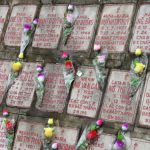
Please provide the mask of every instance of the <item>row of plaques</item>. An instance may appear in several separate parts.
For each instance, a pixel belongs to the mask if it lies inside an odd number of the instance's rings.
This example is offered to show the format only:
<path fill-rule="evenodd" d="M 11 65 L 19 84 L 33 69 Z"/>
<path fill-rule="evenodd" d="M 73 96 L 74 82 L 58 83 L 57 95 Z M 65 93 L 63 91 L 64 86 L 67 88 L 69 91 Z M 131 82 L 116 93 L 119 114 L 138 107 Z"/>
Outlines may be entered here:
<path fill-rule="evenodd" d="M 22 119 L 22 120 L 19 121 L 13 145 L 12 150 L 41 150 L 42 144 L 44 124 L 40 122 L 36 122 Z M 63 127 L 55 127 L 55 137 L 53 141 L 53 142 L 57 142 L 59 145 L 61 150 L 75 150 L 75 146 L 77 143 L 77 142 L 79 135 L 79 128 Z M 105 150 L 109 150 L 115 138 L 115 136 L 114 135 L 102 133 L 99 137 L 96 143 L 95 143 L 88 148 L 88 150 L 100 150 L 98 149 Z M 128 150 L 140 150 L 144 149 L 145 150 L 149 150 L 150 148 L 150 141 L 134 138 L 132 138 L 132 141 L 130 147 L 129 146 Z M 0 150 L 7 150 L 7 148 L 6 143 L 7 143 L 5 130 L 2 125 L 3 117 L 0 117 Z"/>
<path fill-rule="evenodd" d="M 135 4 L 105 4 L 102 12 L 96 37 L 95 42 L 97 44 L 99 44 L 110 53 L 120 53 L 124 51 L 127 40 L 129 35 L 134 14 L 135 10 Z M 40 20 L 35 32 L 32 45 L 35 48 L 53 49 L 57 49 L 59 42 L 61 38 L 63 23 L 64 14 L 66 10 L 67 6 L 65 5 L 43 5 L 40 11 L 39 18 Z M 64 51 L 81 51 L 88 52 L 96 29 L 99 16 L 99 5 L 82 5 L 77 7 L 79 15 L 75 23 L 73 31 L 70 37 L 66 46 L 60 43 L 60 49 Z M 4 40 L 5 45 L 10 46 L 20 46 L 21 41 L 21 37 L 24 23 L 31 23 L 36 14 L 37 10 L 37 5 L 18 5 L 14 6 L 10 17 Z M 150 47 L 150 35 L 149 37 L 150 29 L 150 4 L 144 4 L 140 6 L 136 19 L 133 31 L 133 35 L 132 39 L 130 43 L 130 51 L 133 52 L 139 47 L 142 48 L 144 52 L 149 53 Z M 6 19 L 7 13 L 9 9 L 7 6 L 0 6 L 0 37 L 2 34 L 3 27 Z"/>
<path fill-rule="evenodd" d="M 46 77 L 45 90 L 42 105 L 40 106 L 36 104 L 37 110 L 44 112 L 55 112 L 62 113 L 67 104 L 67 113 L 78 116 L 83 116 L 92 118 L 96 118 L 101 102 L 102 104 L 99 116 L 105 120 L 115 122 L 127 122 L 131 124 L 134 124 L 137 112 L 140 116 L 139 121 L 140 125 L 150 127 L 150 73 L 148 73 L 146 78 L 145 87 L 141 85 L 135 96 L 134 100 L 130 97 L 129 84 L 130 77 L 129 75 L 129 71 L 111 70 L 108 81 L 103 100 L 102 102 L 102 97 L 103 92 L 100 90 L 98 81 L 97 81 L 94 67 L 84 66 L 79 67 L 77 71 L 79 71 L 83 74 L 80 76 L 76 75 L 75 80 L 72 87 L 68 103 L 68 98 L 67 87 L 66 89 L 63 73 L 63 64 L 47 64 L 45 68 Z M 8 77 L 10 73 L 11 69 L 10 62 L 0 61 L 0 105 L 6 97 L 6 104 L 10 107 L 26 108 L 30 108 L 35 97 L 34 97 L 36 86 L 35 78 L 37 74 L 36 69 L 36 63 L 24 63 L 23 69 L 21 73 L 15 82 L 9 90 L 6 96 L 5 95 L 7 88 Z M 138 110 L 138 106 L 141 103 L 139 112 Z M 143 95 L 142 92 L 143 88 L 144 90 Z"/>

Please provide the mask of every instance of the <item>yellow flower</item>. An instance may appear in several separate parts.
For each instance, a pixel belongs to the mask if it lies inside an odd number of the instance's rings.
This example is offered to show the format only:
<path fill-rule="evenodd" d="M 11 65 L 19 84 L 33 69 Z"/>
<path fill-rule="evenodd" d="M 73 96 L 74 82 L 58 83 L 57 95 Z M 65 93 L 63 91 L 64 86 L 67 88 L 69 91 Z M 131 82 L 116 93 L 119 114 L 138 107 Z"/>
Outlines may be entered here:
<path fill-rule="evenodd" d="M 145 65 L 141 63 L 136 63 L 136 67 L 134 69 L 135 73 L 142 73 L 144 71 Z"/>
<path fill-rule="evenodd" d="M 54 121 L 53 123 L 53 118 L 50 118 L 48 121 L 49 126 L 50 125 L 53 125 Z"/>
<path fill-rule="evenodd" d="M 138 48 L 137 50 L 136 48 L 135 54 L 136 56 L 140 56 L 142 53 L 142 49 Z"/>
<path fill-rule="evenodd" d="M 44 135 L 46 138 L 50 138 L 54 135 L 53 134 L 54 129 L 52 128 L 44 128 Z"/>
<path fill-rule="evenodd" d="M 25 58 L 24 57 L 24 54 L 21 52 L 18 57 L 21 59 Z"/>
<path fill-rule="evenodd" d="M 22 65 L 21 62 L 14 62 L 12 65 L 12 69 L 14 72 L 18 72 L 22 69 Z"/>

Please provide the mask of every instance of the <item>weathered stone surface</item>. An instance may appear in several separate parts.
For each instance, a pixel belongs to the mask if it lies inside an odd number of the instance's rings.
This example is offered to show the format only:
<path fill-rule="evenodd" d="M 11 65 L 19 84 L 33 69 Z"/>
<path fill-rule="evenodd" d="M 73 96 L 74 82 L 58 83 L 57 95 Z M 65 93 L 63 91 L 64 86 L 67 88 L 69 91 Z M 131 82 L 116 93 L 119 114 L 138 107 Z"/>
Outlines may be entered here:
<path fill-rule="evenodd" d="M 135 119 L 136 114 L 139 101 L 141 92 L 141 87 L 137 92 L 137 94 L 136 94 L 134 99 L 131 98 L 130 95 L 129 80 L 130 82 L 129 76 L 129 72 L 127 71 L 112 70 L 110 75 L 106 91 L 104 97 L 103 103 L 100 116 L 105 120 L 106 120 L 114 122 L 125 122 L 133 124 Z"/>
<path fill-rule="evenodd" d="M 40 19 L 39 25 L 37 26 L 36 31 L 34 36 L 33 47 L 44 48 L 57 49 L 58 43 L 60 39 L 61 32 L 63 24 L 63 20 L 64 14 L 66 10 L 66 6 L 64 5 L 54 5 L 56 6 L 50 5 L 45 5 L 43 6 L 42 6 L 39 19 Z"/>
<path fill-rule="evenodd" d="M 40 110 L 42 111 L 53 112 L 63 112 L 68 94 L 67 95 L 67 90 L 65 84 L 63 73 L 63 65 L 59 64 L 47 64 L 45 68 L 46 74 L 47 72 L 46 76 L 45 93 L 43 99 L 42 107 L 35 106 Z"/>
<path fill-rule="evenodd" d="M 100 24 L 97 35 L 95 41 L 96 44 L 100 44 L 102 47 L 103 48 L 108 50 L 108 52 L 113 53 L 120 53 L 124 51 L 126 42 L 127 42 L 128 36 L 133 14 L 134 6 L 134 4 L 106 4 L 104 7 L 102 14 L 102 16 L 99 24 Z"/>
<path fill-rule="evenodd" d="M 103 133 L 103 134 L 100 135 L 97 142 L 90 146 L 87 150 L 110 150 L 111 146 L 111 145 L 113 142 L 115 138 L 115 136 L 113 135 Z"/>
<path fill-rule="evenodd" d="M 42 136 L 44 125 L 41 123 L 31 121 L 33 122 L 27 122 L 22 120 L 21 122 L 20 120 L 18 127 L 15 139 L 13 150 L 32 150 L 30 149 L 35 150 L 41 150 L 42 144 Z"/>
<path fill-rule="evenodd" d="M 0 117 L 0 150 L 7 150 L 7 148 L 6 141 L 7 143 L 6 138 L 6 134 L 5 136 L 6 133 L 4 128 L 2 124 L 3 120 L 3 117 Z"/>
<path fill-rule="evenodd" d="M 18 77 L 15 83 L 16 84 L 13 84 L 8 93 L 7 99 L 6 102 L 8 106 L 24 108 L 30 108 L 31 105 L 34 97 L 35 87 L 35 80 L 34 80 L 36 73 L 36 64 L 34 63 L 24 63 L 23 69 L 21 73 Z"/>
<path fill-rule="evenodd" d="M 138 9 L 138 14 L 136 20 L 133 32 L 133 36 L 130 44 L 130 51 L 133 52 L 138 48 L 142 48 L 144 52 L 149 53 L 150 53 L 150 35 L 149 37 L 150 32 L 149 27 L 150 29 L 150 5 L 148 4 L 143 4 L 142 6 L 141 4 L 139 11 Z"/>
<path fill-rule="evenodd" d="M 98 82 L 96 78 L 96 75 L 94 67 L 89 67 L 83 66 L 78 69 L 82 72 L 82 74 L 79 78 L 79 76 L 76 76 L 71 93 L 70 99 L 69 101 L 68 108 L 67 112 L 70 114 L 82 116 L 85 116 L 93 118 L 96 117 L 97 111 L 99 107 L 101 99 L 102 93 L 100 90 L 100 88 Z"/>
<path fill-rule="evenodd" d="M 99 5 L 83 5 L 81 6 L 77 6 L 77 7 L 79 14 L 79 15 L 76 21 L 75 22 L 74 28 L 72 33 L 68 40 L 67 44 L 64 46 L 62 43 L 60 49 L 61 50 L 75 52 L 81 51 L 86 52 L 88 52 L 91 42 L 94 30 L 95 25 L 98 12 Z"/>
<path fill-rule="evenodd" d="M 11 71 L 11 66 L 10 62 L 0 61 L 0 104 L 1 104 L 3 99 L 5 95 L 5 93 L 7 89 L 7 83 L 9 74 Z"/>
<path fill-rule="evenodd" d="M 132 143 L 130 147 L 129 146 L 129 150 L 149 150 L 150 148 L 150 141 L 140 139 L 132 138 L 132 142 L 131 140 Z"/>
<path fill-rule="evenodd" d="M 4 6 L 0 5 L 0 40 L 1 38 L 1 37 L 4 25 L 6 18 L 9 7 L 8 6 Z"/>
<path fill-rule="evenodd" d="M 60 149 L 63 150 L 75 150 L 75 145 L 77 141 L 78 137 L 79 131 L 77 128 L 61 127 L 57 127 L 55 128 L 56 134 L 56 136 L 54 140 L 52 141 L 55 142 L 56 142 L 60 144 Z"/>
<path fill-rule="evenodd" d="M 145 85 L 144 90 L 141 101 L 140 114 L 139 124 L 142 125 L 149 126 L 150 128 L 150 73 L 148 73 L 147 76 Z"/>
<path fill-rule="evenodd" d="M 12 46 L 20 46 L 21 40 L 23 29 L 23 25 L 26 23 L 32 23 L 32 22 L 34 18 L 37 6 L 35 5 L 16 5 L 18 6 L 14 6 L 12 12 L 9 22 L 5 36 L 4 41 L 5 45 Z"/>

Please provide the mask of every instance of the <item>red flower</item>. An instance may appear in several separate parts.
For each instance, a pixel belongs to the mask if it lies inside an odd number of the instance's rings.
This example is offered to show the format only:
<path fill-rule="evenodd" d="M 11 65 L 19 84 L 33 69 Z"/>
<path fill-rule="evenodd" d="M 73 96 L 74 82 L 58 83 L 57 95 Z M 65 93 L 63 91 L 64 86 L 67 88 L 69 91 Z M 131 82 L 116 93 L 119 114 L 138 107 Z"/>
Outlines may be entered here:
<path fill-rule="evenodd" d="M 6 121 L 6 126 L 7 130 L 12 130 L 13 129 L 13 125 L 9 120 L 7 123 Z"/>
<path fill-rule="evenodd" d="M 72 68 L 73 65 L 71 61 L 69 60 L 65 62 L 65 66 L 67 70 L 68 69 Z"/>
<path fill-rule="evenodd" d="M 97 131 L 95 130 L 91 131 L 86 135 L 86 138 L 89 140 L 93 140 L 96 136 L 97 138 Z"/>

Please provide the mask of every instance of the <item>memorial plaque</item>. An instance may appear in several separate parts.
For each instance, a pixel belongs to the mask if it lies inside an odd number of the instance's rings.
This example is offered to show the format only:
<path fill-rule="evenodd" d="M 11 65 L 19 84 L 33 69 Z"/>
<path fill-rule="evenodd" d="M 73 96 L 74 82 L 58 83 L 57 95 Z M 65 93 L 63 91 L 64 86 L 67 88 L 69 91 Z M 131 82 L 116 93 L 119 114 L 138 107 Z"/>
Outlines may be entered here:
<path fill-rule="evenodd" d="M 1 36 L 3 29 L 6 18 L 9 7 L 8 6 L 4 6 L 0 5 L 0 39 L 1 37 Z"/>
<path fill-rule="evenodd" d="M 102 16 L 99 24 L 100 24 L 98 31 L 98 33 L 96 37 L 95 44 L 100 44 L 102 47 L 103 48 L 108 50 L 108 52 L 113 53 L 119 53 L 123 52 L 126 44 L 127 38 L 128 40 L 129 31 L 131 24 L 133 13 L 134 8 L 134 4 L 116 4 L 112 5 L 110 4 L 106 4 L 103 9 Z"/>
<path fill-rule="evenodd" d="M 64 127 L 66 128 L 61 127 L 57 127 L 55 128 L 56 134 L 56 136 L 53 142 L 57 142 L 60 146 L 60 149 L 63 150 L 75 150 L 75 145 L 77 142 L 79 131 L 77 128 L 72 128 Z"/>
<path fill-rule="evenodd" d="M 57 49 L 58 43 L 59 42 L 62 29 L 63 23 L 64 14 L 66 10 L 66 6 L 62 5 L 55 5 L 57 6 L 49 5 L 46 5 L 42 6 L 40 14 L 40 20 L 39 24 L 36 29 L 35 35 L 34 36 L 33 45 L 32 45 L 33 47 L 46 48 Z"/>
<path fill-rule="evenodd" d="M 46 74 L 47 72 L 46 76 L 45 93 L 43 99 L 42 107 L 36 107 L 42 111 L 59 112 L 63 112 L 63 110 L 65 106 L 66 99 L 68 94 L 67 93 L 67 89 L 65 85 L 64 77 L 63 72 L 63 65 L 59 64 L 47 64 L 45 68 Z"/>
<path fill-rule="evenodd" d="M 34 122 L 30 123 L 32 122 L 20 121 L 18 127 L 15 139 L 13 150 L 41 150 L 42 144 L 42 135 L 44 127 L 44 125 L 40 123 Z"/>
<path fill-rule="evenodd" d="M 16 5 L 18 6 L 14 6 L 12 12 L 6 32 L 4 40 L 5 45 L 12 46 L 20 46 L 21 42 L 21 40 L 23 29 L 23 25 L 26 23 L 32 23 L 33 20 L 35 15 L 37 6 L 35 5 Z"/>
<path fill-rule="evenodd" d="M 6 139 L 6 135 L 5 128 L 4 130 L 2 123 L 3 121 L 3 117 L 0 117 L 0 150 L 7 150 L 7 144 L 6 146 L 7 141 Z"/>
<path fill-rule="evenodd" d="M 150 53 L 150 5 L 146 4 L 142 4 L 144 5 L 141 5 L 138 11 L 138 12 L 134 28 L 133 32 L 133 36 L 130 44 L 130 51 L 132 52 L 136 52 L 134 51 L 138 48 L 142 48 L 143 51 L 147 53 Z"/>
<path fill-rule="evenodd" d="M 127 71 L 123 71 L 113 70 L 110 75 L 106 91 L 104 97 L 103 104 L 101 110 L 101 117 L 105 120 L 111 121 L 114 122 L 126 122 L 132 124 L 134 123 L 135 118 L 139 101 L 140 100 L 141 86 L 138 90 L 134 98 L 134 99 L 130 97 L 130 84 L 129 86 L 130 79 L 129 72 Z"/>
<path fill-rule="evenodd" d="M 31 105 L 34 97 L 35 87 L 35 81 L 34 79 L 36 75 L 36 65 L 38 64 L 32 63 L 24 63 L 23 69 L 21 73 L 16 80 L 15 84 L 13 84 L 8 93 L 7 99 L 6 101 L 8 106 L 14 106 L 22 108 L 30 108 Z"/>
<path fill-rule="evenodd" d="M 129 150 L 150 150 L 150 141 L 140 139 L 132 138 L 131 143 L 132 141 L 131 147 L 130 145 Z"/>
<path fill-rule="evenodd" d="M 96 22 L 97 17 L 98 13 L 99 6 L 95 5 L 87 6 L 88 5 L 84 5 L 80 6 L 77 6 L 77 7 L 79 14 L 78 18 L 76 19 L 73 31 L 70 36 L 66 45 L 65 46 L 61 45 L 61 50 L 68 51 L 72 51 L 72 52 L 76 51 L 81 51 L 88 52 L 88 50 L 90 46 L 92 39 Z"/>
<path fill-rule="evenodd" d="M 96 78 L 96 75 L 94 67 L 89 67 L 83 66 L 78 69 L 82 72 L 82 75 L 80 76 L 76 76 L 75 81 L 73 85 L 73 86 L 70 99 L 69 101 L 68 108 L 67 112 L 70 114 L 81 116 L 85 116 L 93 118 L 96 117 L 97 111 L 99 107 L 101 100 L 102 93 L 100 89 L 99 84 Z"/>
<path fill-rule="evenodd" d="M 8 78 L 9 74 L 11 71 L 11 67 L 10 62 L 8 62 L 0 61 L 0 104 L 1 104 L 3 99 L 5 95 L 5 93 L 7 89 Z"/>
<path fill-rule="evenodd" d="M 145 85 L 144 90 L 142 97 L 141 105 L 140 110 L 140 117 L 139 121 L 140 125 L 142 125 L 149 126 L 150 128 L 150 73 L 148 73 L 147 76 Z"/>
<path fill-rule="evenodd" d="M 110 150 L 112 142 L 113 144 L 115 137 L 115 136 L 109 134 L 105 134 L 103 133 L 99 136 L 98 141 L 97 140 L 94 144 L 90 145 L 88 149 L 86 150 Z"/>

